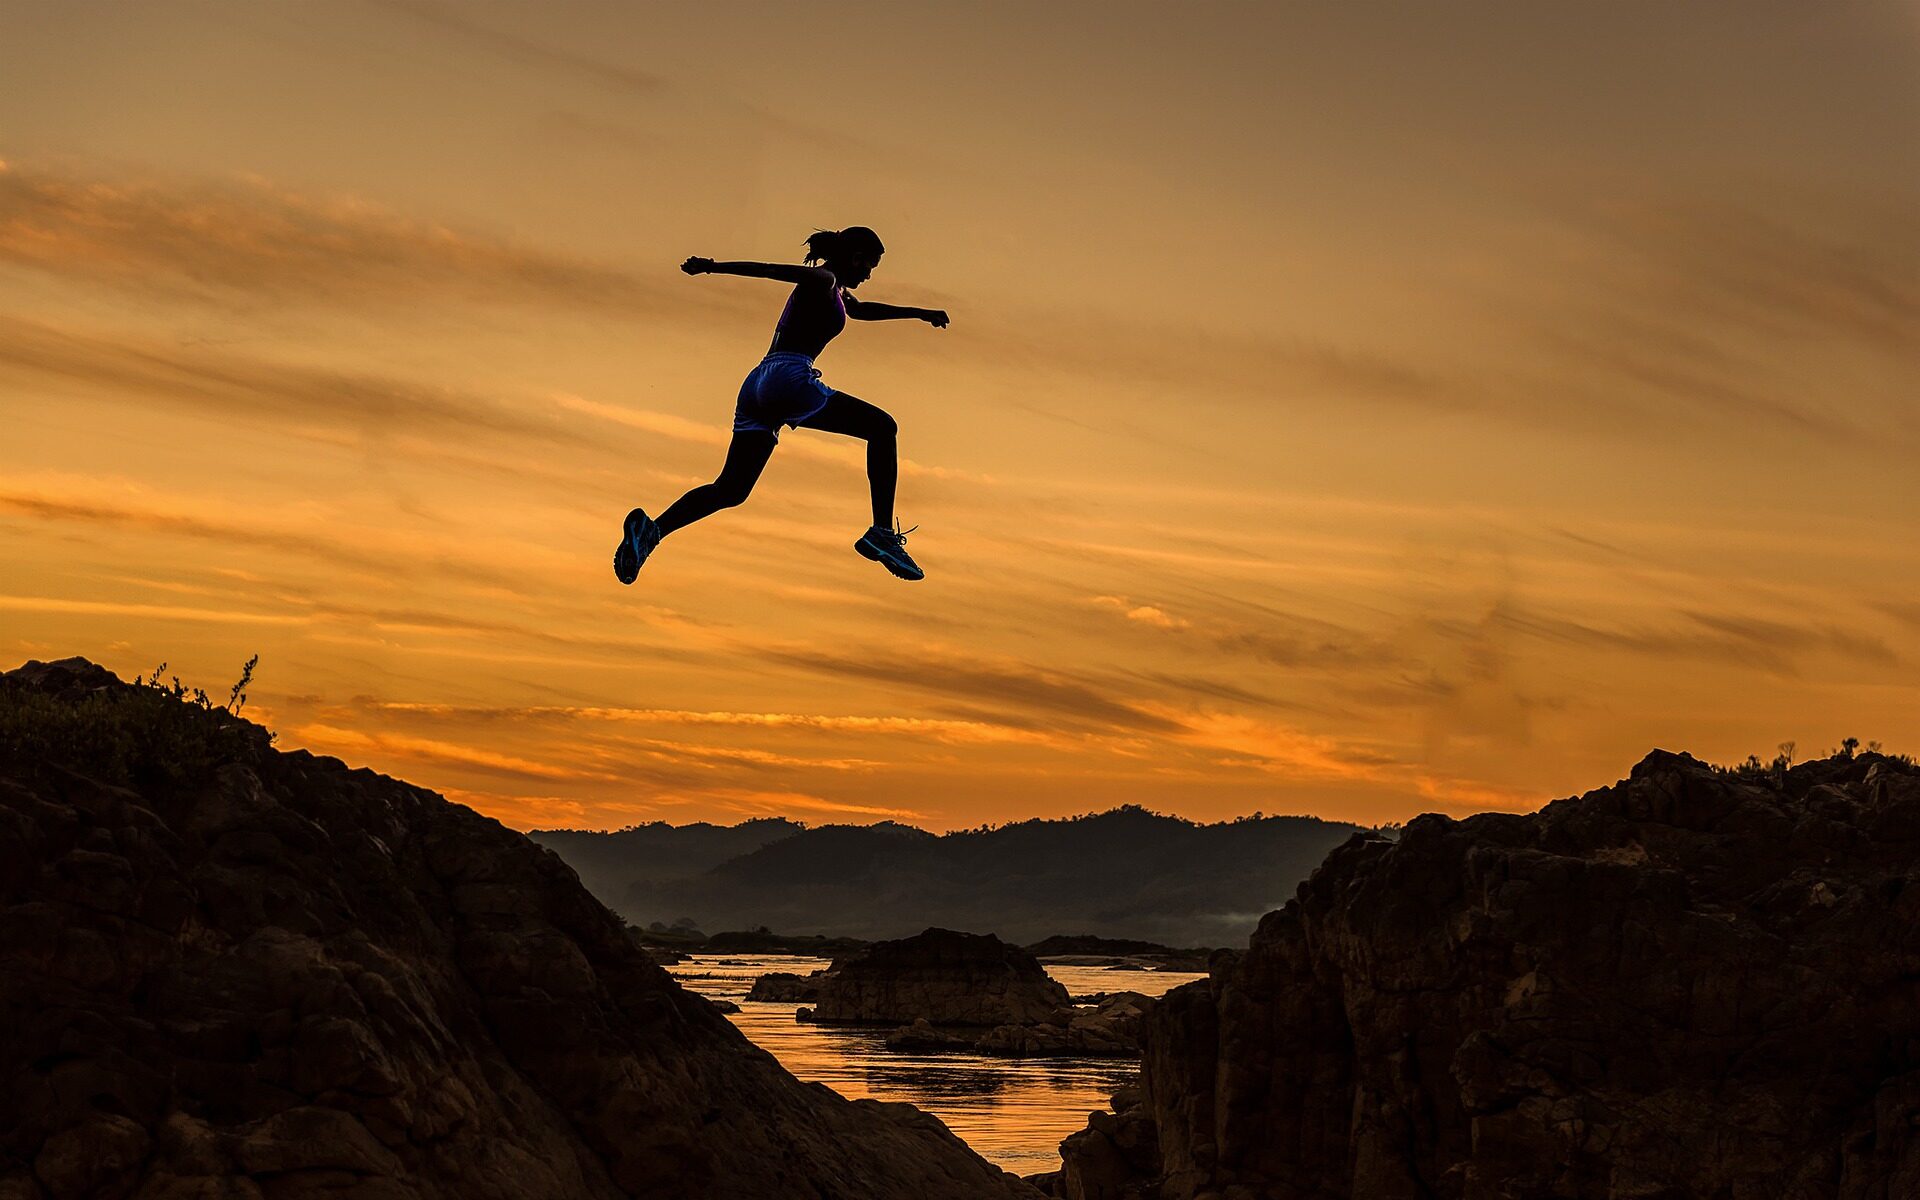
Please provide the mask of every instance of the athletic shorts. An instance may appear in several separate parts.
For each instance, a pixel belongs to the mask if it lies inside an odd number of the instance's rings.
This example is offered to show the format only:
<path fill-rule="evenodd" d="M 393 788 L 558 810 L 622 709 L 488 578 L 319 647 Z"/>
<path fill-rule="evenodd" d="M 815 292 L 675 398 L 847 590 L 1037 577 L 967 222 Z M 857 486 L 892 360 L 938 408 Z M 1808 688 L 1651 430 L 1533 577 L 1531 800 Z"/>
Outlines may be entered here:
<path fill-rule="evenodd" d="M 769 353 L 745 379 L 738 394 L 733 429 L 737 431 L 765 431 L 778 437 L 780 425 L 793 427 L 818 413 L 826 404 L 834 389 L 820 380 L 820 371 L 812 366 L 812 359 L 804 354 L 789 352 Z"/>

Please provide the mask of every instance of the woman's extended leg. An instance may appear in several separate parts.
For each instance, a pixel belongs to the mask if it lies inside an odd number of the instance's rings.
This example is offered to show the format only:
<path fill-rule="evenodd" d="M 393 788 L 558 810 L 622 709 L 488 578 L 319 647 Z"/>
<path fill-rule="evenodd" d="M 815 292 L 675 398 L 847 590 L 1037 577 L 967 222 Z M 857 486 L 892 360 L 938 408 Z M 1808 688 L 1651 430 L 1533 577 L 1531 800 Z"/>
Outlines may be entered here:
<path fill-rule="evenodd" d="M 882 409 L 845 393 L 835 391 L 822 409 L 800 425 L 861 438 L 867 441 L 867 468 L 871 492 L 874 524 L 854 547 L 863 556 L 883 564 L 893 575 L 910 580 L 924 579 L 924 572 L 905 550 L 905 535 L 895 531 L 893 509 L 897 476 L 897 422 Z"/>
<path fill-rule="evenodd" d="M 821 410 L 799 424 L 804 427 L 861 438 L 867 441 L 867 469 L 872 499 L 874 526 L 880 529 L 892 529 L 894 525 L 894 504 L 897 479 L 897 423 L 888 413 L 874 405 L 843 392 L 835 391 Z"/>
<path fill-rule="evenodd" d="M 739 505 L 748 497 L 777 443 L 774 434 L 765 431 L 735 430 L 724 464 L 717 478 L 711 483 L 699 485 L 686 493 L 656 519 L 663 536 L 705 517 L 723 508 Z"/>

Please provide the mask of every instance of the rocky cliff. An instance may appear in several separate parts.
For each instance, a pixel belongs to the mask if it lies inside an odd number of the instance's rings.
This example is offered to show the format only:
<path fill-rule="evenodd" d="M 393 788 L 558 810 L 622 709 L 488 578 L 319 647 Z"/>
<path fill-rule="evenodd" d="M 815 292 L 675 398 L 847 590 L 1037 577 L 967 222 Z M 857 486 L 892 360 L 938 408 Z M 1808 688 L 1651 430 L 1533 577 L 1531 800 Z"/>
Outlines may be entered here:
<path fill-rule="evenodd" d="M 655 965 L 557 857 L 491 820 L 415 787 L 325 758 L 271 750 L 262 732 L 213 709 L 188 718 L 239 731 L 222 756 L 180 763 L 123 718 L 152 699 L 85 662 L 70 660 L 21 668 L 0 686 L 0 1089 L 0 1198 L 203 1200 L 582 1198 L 1010 1198 L 1033 1193 L 965 1148 L 935 1120 L 906 1105 L 846 1101 L 817 1085 L 802 1085 Z"/>
<path fill-rule="evenodd" d="M 1783 773 L 1724 774 L 1683 755 L 1654 752 L 1623 782 L 1527 815 L 1416 818 L 1396 841 L 1358 836 L 1333 853 L 1286 907 L 1265 917 L 1244 954 L 1217 956 L 1210 979 L 1173 991 L 1147 1019 L 1142 1102 L 1101 1115 L 1065 1145 L 1066 1169 L 1049 1182 L 1058 1194 L 1093 1200 L 1135 1196 L 1237 1200 L 1590 1197 L 1891 1199 L 1920 1196 L 1920 770 L 1875 754 L 1815 761 Z"/>

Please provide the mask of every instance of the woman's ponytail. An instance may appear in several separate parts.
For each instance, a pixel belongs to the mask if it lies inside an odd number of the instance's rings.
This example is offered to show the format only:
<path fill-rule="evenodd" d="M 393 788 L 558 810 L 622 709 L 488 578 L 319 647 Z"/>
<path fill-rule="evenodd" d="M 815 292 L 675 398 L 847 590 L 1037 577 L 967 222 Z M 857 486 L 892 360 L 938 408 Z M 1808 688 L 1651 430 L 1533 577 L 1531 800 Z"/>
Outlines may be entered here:
<path fill-rule="evenodd" d="M 841 235 L 838 231 L 824 230 L 817 230 L 806 239 L 807 254 L 804 261 L 809 264 L 827 261 L 834 257 L 841 240 Z"/>
<path fill-rule="evenodd" d="M 868 227 L 856 226 L 841 230 L 817 230 L 804 241 L 807 248 L 806 263 L 839 261 L 843 254 L 865 252 L 877 259 L 884 251 L 884 247 L 875 232 Z"/>

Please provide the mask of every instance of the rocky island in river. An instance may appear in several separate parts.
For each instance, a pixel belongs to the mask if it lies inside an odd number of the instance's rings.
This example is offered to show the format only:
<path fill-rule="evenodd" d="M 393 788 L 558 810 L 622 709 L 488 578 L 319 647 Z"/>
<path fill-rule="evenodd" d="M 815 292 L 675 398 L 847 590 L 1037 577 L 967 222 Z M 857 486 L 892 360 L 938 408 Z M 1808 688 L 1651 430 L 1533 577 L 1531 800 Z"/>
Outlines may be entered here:
<path fill-rule="evenodd" d="M 1089 1006 L 1078 1007 L 1063 985 L 1052 979 L 1034 956 L 993 936 L 931 928 L 911 938 L 880 942 L 835 960 L 829 967 L 806 976 L 778 972 L 760 976 L 748 994 L 749 1001 L 807 1001 L 795 1014 L 799 1020 L 826 1025 L 897 1026 L 886 1040 L 890 1048 L 917 1052 L 959 1050 L 1015 1057 L 1046 1056 L 1132 1057 L 1138 1055 L 1137 1028 L 1153 1000 L 1134 991 L 1102 996 Z"/>

